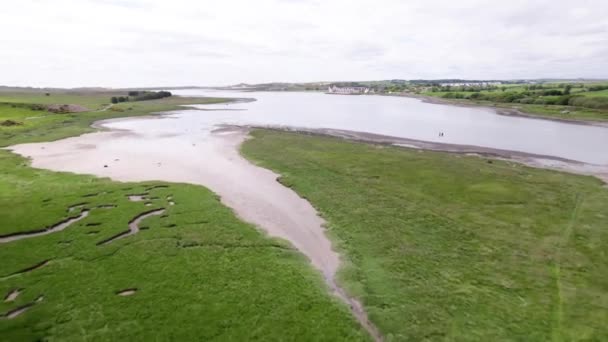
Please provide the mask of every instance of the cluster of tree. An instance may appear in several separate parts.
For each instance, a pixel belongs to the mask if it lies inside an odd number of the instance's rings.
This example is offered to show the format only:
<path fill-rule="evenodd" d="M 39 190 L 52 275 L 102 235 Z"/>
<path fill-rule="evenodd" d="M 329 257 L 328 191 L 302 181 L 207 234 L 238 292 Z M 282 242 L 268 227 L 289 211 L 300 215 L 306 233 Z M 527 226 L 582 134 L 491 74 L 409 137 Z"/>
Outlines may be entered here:
<path fill-rule="evenodd" d="M 569 105 L 573 106 L 577 106 L 589 108 L 600 109 L 608 109 L 608 97 L 596 97 L 576 96 L 572 96 L 569 101 Z"/>
<path fill-rule="evenodd" d="M 332 84 L 338 87 L 364 87 L 365 85 L 361 83 L 357 82 L 337 82 L 339 83 L 334 83 Z"/>
<path fill-rule="evenodd" d="M 133 101 L 139 101 L 150 100 L 159 99 L 172 96 L 172 93 L 168 91 L 160 91 L 156 92 L 150 91 L 131 91 L 128 93 L 129 97 L 133 98 Z"/>
<path fill-rule="evenodd" d="M 564 88 L 568 87 L 573 88 L 583 88 L 585 85 L 582 83 L 576 83 L 572 84 L 566 83 L 561 83 L 556 86 L 559 88 Z"/>
<path fill-rule="evenodd" d="M 122 102 L 135 101 L 141 101 L 159 99 L 172 96 L 172 93 L 167 91 L 160 91 L 156 92 L 152 91 L 129 91 L 127 96 L 120 96 L 111 98 L 111 102 L 114 104 Z"/>
<path fill-rule="evenodd" d="M 569 93 L 572 88 L 583 88 L 584 86 L 582 83 L 578 84 L 571 84 L 559 83 L 561 84 L 554 85 L 550 85 L 536 84 L 528 85 L 524 87 L 526 91 L 530 90 L 534 91 L 535 90 L 549 89 L 558 88 L 562 88 L 564 89 L 563 93 L 565 94 Z"/>
<path fill-rule="evenodd" d="M 594 85 L 596 86 L 591 86 L 587 87 L 587 90 L 590 91 L 599 91 L 606 90 L 608 89 L 608 85 Z"/>
<path fill-rule="evenodd" d="M 395 85 L 391 85 L 387 86 L 380 90 L 380 91 L 387 92 L 395 93 L 402 92 L 408 88 L 407 85 L 403 84 L 393 84 Z"/>
<path fill-rule="evenodd" d="M 499 88 L 499 87 L 494 85 L 482 86 L 447 86 L 433 86 L 431 89 L 432 92 L 445 92 L 458 91 L 475 92 L 479 92 L 483 90 L 488 91 L 494 91 L 500 89 L 504 92 L 507 88 L 503 86 Z"/>
<path fill-rule="evenodd" d="M 453 79 L 446 79 L 428 80 L 418 79 L 416 80 L 410 80 L 409 83 L 414 85 L 431 86 L 440 86 L 441 83 L 473 83 L 492 82 L 496 82 L 499 80 L 475 80 Z M 501 81 L 501 82 L 506 83 L 505 81 Z"/>
<path fill-rule="evenodd" d="M 111 103 L 113 104 L 122 103 L 120 102 L 125 102 L 129 101 L 129 97 L 120 96 L 118 97 L 111 97 Z"/>

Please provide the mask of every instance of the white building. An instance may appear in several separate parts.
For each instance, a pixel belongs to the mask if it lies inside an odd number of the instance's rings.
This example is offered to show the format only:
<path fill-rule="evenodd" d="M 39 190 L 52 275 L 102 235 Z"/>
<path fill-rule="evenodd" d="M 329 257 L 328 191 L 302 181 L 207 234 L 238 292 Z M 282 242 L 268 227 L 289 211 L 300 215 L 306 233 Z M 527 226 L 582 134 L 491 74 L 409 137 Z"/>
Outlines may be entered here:
<path fill-rule="evenodd" d="M 366 87 L 338 87 L 334 85 L 329 87 L 328 88 L 328 93 L 333 94 L 353 95 L 354 94 L 368 94 L 370 91 L 370 89 Z"/>

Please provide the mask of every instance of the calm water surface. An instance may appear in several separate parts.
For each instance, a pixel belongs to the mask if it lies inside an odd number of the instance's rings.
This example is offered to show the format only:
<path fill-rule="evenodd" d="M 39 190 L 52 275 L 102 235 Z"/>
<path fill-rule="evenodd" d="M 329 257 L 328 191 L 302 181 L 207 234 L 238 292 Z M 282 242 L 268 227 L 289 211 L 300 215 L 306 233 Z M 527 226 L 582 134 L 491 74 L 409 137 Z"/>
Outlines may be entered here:
<path fill-rule="evenodd" d="M 185 143 L 200 139 L 218 124 L 257 125 L 280 125 L 311 128 L 331 128 L 364 132 L 436 142 L 471 145 L 560 157 L 595 164 L 608 164 L 608 128 L 498 115 L 490 109 L 461 107 L 426 103 L 412 98 L 377 96 L 345 96 L 314 93 L 284 92 L 245 92 L 201 90 L 174 91 L 177 95 L 192 96 L 241 97 L 256 98 L 255 102 L 231 104 L 204 105 L 199 108 L 218 109 L 214 111 L 177 111 L 170 119 L 156 120 L 137 120 L 111 123 L 110 127 L 133 129 L 139 133 L 160 136 L 181 137 Z M 443 132 L 444 136 L 439 138 L 439 132 Z"/>

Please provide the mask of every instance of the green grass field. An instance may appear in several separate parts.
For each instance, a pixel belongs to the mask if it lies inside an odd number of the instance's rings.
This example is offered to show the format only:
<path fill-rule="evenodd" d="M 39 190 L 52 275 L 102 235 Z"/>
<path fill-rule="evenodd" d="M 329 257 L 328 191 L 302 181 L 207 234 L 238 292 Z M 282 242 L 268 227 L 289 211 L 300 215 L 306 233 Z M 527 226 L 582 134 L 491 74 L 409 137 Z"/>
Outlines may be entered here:
<path fill-rule="evenodd" d="M 518 104 L 492 103 L 479 103 L 485 105 L 490 105 L 501 108 L 516 109 L 526 114 L 554 119 L 561 119 L 578 121 L 608 121 L 608 111 L 588 108 L 567 106 L 553 105 Z"/>
<path fill-rule="evenodd" d="M 75 104 L 84 106 L 91 110 L 91 111 L 100 109 L 105 105 L 109 104 L 111 97 L 120 94 L 116 92 L 50 92 L 48 97 L 45 92 L 18 92 L 14 91 L 10 92 L 5 91 L 0 93 L 0 102 L 13 103 L 50 104 Z"/>
<path fill-rule="evenodd" d="M 597 97 L 608 97 L 608 90 L 601 90 L 603 91 L 598 91 L 586 93 L 586 96 Z"/>
<path fill-rule="evenodd" d="M 369 339 L 343 303 L 332 296 L 320 276 L 299 253 L 283 242 L 268 238 L 254 227 L 237 219 L 232 211 L 221 205 L 216 195 L 200 186 L 165 183 L 122 183 L 94 177 L 32 169 L 27 160 L 0 149 L 0 236 L 44 229 L 87 210 L 89 215 L 60 232 L 0 244 L 0 295 L 6 299 L 19 290 L 17 298 L 0 301 L 0 341 L 64 340 L 69 341 L 136 341 L 257 340 L 272 341 L 307 340 L 348 341 Z M 220 101 L 199 99 L 172 98 L 163 100 L 121 104 L 122 112 L 111 111 L 70 114 L 54 114 L 4 105 L 0 107 L 0 121 L 10 118 L 23 121 L 24 126 L 0 127 L 0 145 L 57 139 L 89 131 L 89 123 L 99 119 L 175 109 L 180 104 Z M 140 214 L 155 209 L 165 209 L 163 215 L 149 217 L 142 222 L 138 233 L 103 245 L 99 243 L 127 230 L 129 222 Z M 146 201 L 130 202 L 128 195 L 146 193 Z M 131 296 L 119 296 L 119 291 L 137 289 Z M 8 317 L 21 308 L 28 310 L 15 317 Z M 26 103 L 30 100 L 24 96 L 15 102 Z M 31 116 L 44 116 L 38 120 L 25 120 Z"/>
<path fill-rule="evenodd" d="M 594 178 L 530 168 L 504 161 L 488 161 L 482 158 L 354 143 L 335 139 L 269 131 L 255 131 L 241 150 L 245 156 L 281 174 L 281 181 L 309 200 L 328 222 L 329 231 L 349 265 L 341 273 L 341 279 L 351 293 L 362 299 L 371 319 L 390 340 L 407 341 L 437 340 L 460 341 L 608 341 L 608 205 L 608 189 Z"/>

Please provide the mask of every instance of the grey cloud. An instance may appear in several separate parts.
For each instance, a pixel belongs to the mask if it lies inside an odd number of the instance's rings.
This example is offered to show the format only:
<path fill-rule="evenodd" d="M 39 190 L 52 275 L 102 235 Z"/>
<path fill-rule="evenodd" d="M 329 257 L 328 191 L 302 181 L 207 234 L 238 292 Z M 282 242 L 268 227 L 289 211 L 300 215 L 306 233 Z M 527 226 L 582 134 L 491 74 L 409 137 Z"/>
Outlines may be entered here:
<path fill-rule="evenodd" d="M 328 79 L 461 78 L 608 77 L 608 1 L 538 0 L 533 1 L 515 0 L 498 3 L 485 0 L 383 0 L 371 1 L 267 0 L 262 3 L 245 0 L 218 1 L 182 0 L 13 0 L 6 3 L 0 13 L 0 31 L 12 33 L 2 37 L 0 76 L 24 85 L 46 84 L 60 86 L 78 81 L 80 85 L 139 86 L 154 82 L 157 75 L 172 84 L 220 84 L 269 81 L 312 81 Z M 28 13 L 28 21 L 21 20 L 22 13 Z"/>

